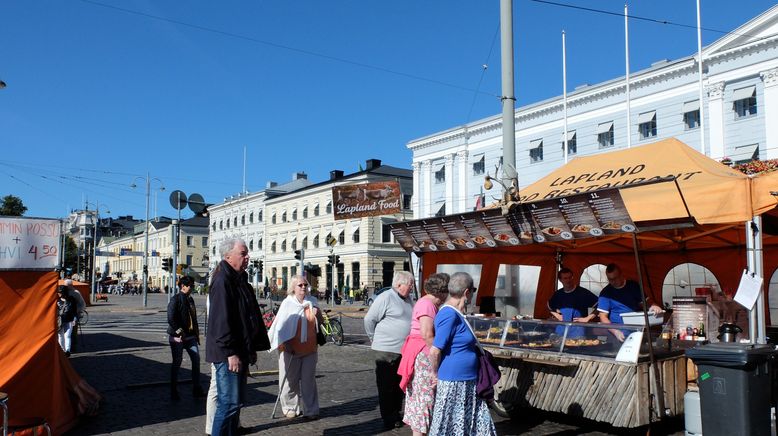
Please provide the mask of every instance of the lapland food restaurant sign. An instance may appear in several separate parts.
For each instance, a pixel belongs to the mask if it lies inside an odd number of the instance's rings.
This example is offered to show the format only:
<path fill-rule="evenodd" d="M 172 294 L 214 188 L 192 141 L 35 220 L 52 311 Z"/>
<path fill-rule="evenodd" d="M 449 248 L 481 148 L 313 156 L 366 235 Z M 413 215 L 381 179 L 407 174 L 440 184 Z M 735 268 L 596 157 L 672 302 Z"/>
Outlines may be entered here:
<path fill-rule="evenodd" d="M 401 212 L 401 195 L 399 181 L 385 181 L 354 185 L 333 186 L 332 191 L 334 219 L 338 220 L 393 214 Z"/>

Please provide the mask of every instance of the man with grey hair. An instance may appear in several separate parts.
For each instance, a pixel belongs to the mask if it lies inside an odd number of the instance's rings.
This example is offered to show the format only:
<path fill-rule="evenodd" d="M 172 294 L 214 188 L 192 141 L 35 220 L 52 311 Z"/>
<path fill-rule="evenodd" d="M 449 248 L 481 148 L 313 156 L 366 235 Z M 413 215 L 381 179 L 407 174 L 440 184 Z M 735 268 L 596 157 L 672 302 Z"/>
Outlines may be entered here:
<path fill-rule="evenodd" d="M 448 284 L 449 292 L 450 296 L 455 297 L 461 297 L 467 289 L 473 290 L 474 283 L 471 275 L 465 272 L 457 272 L 452 274 Z"/>
<path fill-rule="evenodd" d="M 218 265 L 213 274 L 210 291 L 210 312 L 206 342 L 206 361 L 213 363 L 215 370 L 217 397 L 217 404 L 212 427 L 212 435 L 238 435 L 240 409 L 244 405 L 247 382 L 248 365 L 256 363 L 258 351 L 268 350 L 270 345 L 266 329 L 259 315 L 259 308 L 252 289 L 249 285 L 246 270 L 249 259 L 247 246 L 242 239 L 231 238 L 219 243 L 219 251 L 223 260 Z"/>
<path fill-rule="evenodd" d="M 392 290 L 385 291 L 375 299 L 364 319 L 364 324 L 366 332 L 373 342 L 371 348 L 375 351 L 376 372 L 376 379 L 379 397 L 380 412 L 386 428 L 402 427 L 403 423 L 401 414 L 404 392 L 399 388 L 401 377 L 397 374 L 401 358 L 401 350 L 404 342 L 410 331 L 413 307 L 410 295 L 414 285 L 414 277 L 409 271 L 399 271 L 394 274 L 392 285 Z"/>
<path fill-rule="evenodd" d="M 74 287 L 72 279 L 68 278 L 64 282 L 67 292 L 66 296 L 72 297 L 76 303 L 76 318 L 72 322 L 72 327 L 75 327 L 86 308 L 86 304 L 84 299 L 80 292 Z M 78 328 L 72 328 L 71 349 L 75 350 L 77 348 L 78 338 Z"/>

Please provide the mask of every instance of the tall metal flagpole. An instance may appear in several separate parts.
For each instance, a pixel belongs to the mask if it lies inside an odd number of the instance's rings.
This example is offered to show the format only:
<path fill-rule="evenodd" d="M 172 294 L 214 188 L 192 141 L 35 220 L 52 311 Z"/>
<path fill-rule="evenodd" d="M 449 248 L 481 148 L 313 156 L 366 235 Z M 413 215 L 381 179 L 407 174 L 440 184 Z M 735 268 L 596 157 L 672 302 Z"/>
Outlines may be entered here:
<path fill-rule="evenodd" d="M 698 73 L 699 95 L 699 109 L 700 149 L 701 153 L 706 154 L 705 139 L 705 128 L 704 115 L 705 113 L 703 95 L 703 59 L 702 50 L 701 27 L 701 23 L 700 0 L 697 0 L 696 4 L 697 26 L 698 61 Z"/>
<path fill-rule="evenodd" d="M 147 171 L 146 182 L 146 193 L 145 216 L 145 227 L 144 244 L 143 267 L 143 307 L 148 307 L 148 252 L 149 230 L 149 211 L 150 189 L 150 176 Z"/>
<path fill-rule="evenodd" d="M 568 163 L 568 126 L 567 103 L 566 66 L 566 35 L 564 29 L 562 32 L 562 56 L 563 78 L 563 148 L 564 164 Z"/>
<path fill-rule="evenodd" d="M 624 10 L 625 43 L 625 68 L 626 72 L 625 76 L 626 92 L 626 122 L 627 126 L 626 130 L 627 148 L 631 148 L 631 128 L 630 101 L 630 73 L 629 50 L 628 12 L 628 6 L 625 1 Z"/>

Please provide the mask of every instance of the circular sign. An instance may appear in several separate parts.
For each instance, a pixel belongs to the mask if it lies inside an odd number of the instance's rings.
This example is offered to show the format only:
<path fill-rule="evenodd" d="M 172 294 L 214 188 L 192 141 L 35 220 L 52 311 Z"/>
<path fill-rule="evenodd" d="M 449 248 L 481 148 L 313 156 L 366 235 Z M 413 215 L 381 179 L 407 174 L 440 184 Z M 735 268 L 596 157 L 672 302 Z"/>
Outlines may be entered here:
<path fill-rule="evenodd" d="M 205 209 L 205 204 L 204 199 L 201 194 L 196 193 L 192 193 L 188 198 L 188 203 L 190 210 L 196 214 L 203 212 Z"/>
<path fill-rule="evenodd" d="M 179 190 L 174 190 L 176 191 L 171 192 L 170 197 L 169 196 L 171 206 L 175 209 L 180 210 L 186 207 L 187 203 L 187 197 L 184 192 Z"/>

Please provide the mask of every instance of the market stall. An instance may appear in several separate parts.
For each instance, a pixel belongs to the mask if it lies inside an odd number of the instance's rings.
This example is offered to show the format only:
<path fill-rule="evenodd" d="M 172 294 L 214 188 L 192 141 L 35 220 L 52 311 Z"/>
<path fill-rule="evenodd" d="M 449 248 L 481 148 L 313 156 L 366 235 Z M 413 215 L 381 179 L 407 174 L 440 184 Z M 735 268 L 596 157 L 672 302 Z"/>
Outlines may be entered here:
<path fill-rule="evenodd" d="M 752 178 L 710 159 L 673 139 L 620 151 L 577 159 L 520 192 L 522 201 L 493 209 L 395 224 L 391 227 L 397 241 L 422 259 L 421 280 L 436 272 L 468 271 L 476 277 L 478 289 L 476 306 L 489 302 L 490 312 L 499 312 L 505 322 L 519 314 L 542 320 L 548 318 L 547 300 L 557 288 L 556 273 L 561 265 L 580 272 L 592 264 L 618 263 L 625 275 L 640 281 L 645 296 L 661 302 L 664 277 L 673 266 L 686 262 L 701 265 L 714 272 L 722 288 L 735 290 L 744 268 L 762 275 L 762 270 L 772 271 L 778 264 L 778 250 L 756 251 L 758 243 L 768 247 L 778 244 L 778 238 L 765 234 L 758 216 L 772 211 L 777 203 L 769 190 L 775 176 Z M 524 405 L 576 415 L 625 427 L 641 426 L 664 416 L 682 414 L 686 379 L 686 362 L 680 350 L 656 348 L 657 335 L 644 334 L 640 355 L 633 363 L 616 362 L 614 352 L 619 343 L 597 324 L 585 337 L 599 341 L 591 346 L 570 347 L 558 333 L 546 349 L 537 349 L 526 338 L 485 344 L 502 357 L 503 378 L 498 386 L 498 402 L 506 407 Z M 758 319 L 766 319 L 764 305 L 759 302 L 752 312 L 752 337 L 759 336 Z M 557 330 L 552 321 L 542 321 L 543 329 Z"/>

